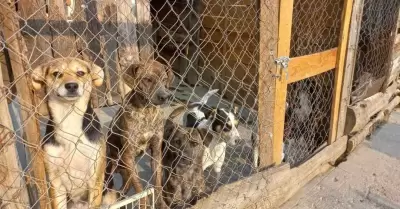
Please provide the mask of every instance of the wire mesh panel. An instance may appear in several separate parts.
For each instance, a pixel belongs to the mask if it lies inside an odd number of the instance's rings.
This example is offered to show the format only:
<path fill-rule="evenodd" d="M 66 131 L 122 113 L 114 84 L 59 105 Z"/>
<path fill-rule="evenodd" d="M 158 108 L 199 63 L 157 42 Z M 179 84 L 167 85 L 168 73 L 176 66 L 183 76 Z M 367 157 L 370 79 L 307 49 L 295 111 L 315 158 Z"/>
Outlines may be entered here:
<path fill-rule="evenodd" d="M 292 167 L 298 165 L 308 158 L 325 143 L 328 138 L 330 129 L 331 105 L 332 104 L 334 80 L 334 71 L 332 70 L 327 72 L 289 85 L 288 88 L 288 97 L 287 95 L 288 106 L 285 118 L 285 134 L 284 143 L 285 161 L 289 163 Z"/>
<path fill-rule="evenodd" d="M 316 0 L 312 1 L 308 0 L 294 0 L 293 19 L 291 41 L 291 46 L 290 57 L 297 57 L 324 51 L 338 46 L 341 22 L 341 18 L 344 2 L 343 0 L 336 1 L 322 0 Z"/>
<path fill-rule="evenodd" d="M 366 0 L 364 3 L 362 20 L 358 44 L 356 65 L 353 79 L 353 83 L 351 97 L 351 105 L 380 91 L 382 86 L 383 85 L 391 67 L 391 54 L 393 46 L 399 7 L 400 5 L 399 1 L 394 0 L 384 1 L 376 1 Z"/>
<path fill-rule="evenodd" d="M 22 208 L 43 207 L 50 202 L 52 207 L 83 208 L 102 205 L 114 208 L 140 208 L 146 205 L 156 208 L 193 206 L 198 200 L 206 197 L 222 185 L 240 180 L 255 173 L 253 152 L 259 148 L 254 146 L 250 135 L 257 135 L 259 81 L 263 80 L 265 95 L 275 91 L 274 84 L 264 81 L 275 79 L 270 71 L 276 67 L 273 61 L 276 57 L 278 4 L 274 1 L 188 1 L 106 0 L 102 1 L 64 0 L 47 1 L 20 0 L 13 3 L 1 1 L 0 6 L 7 15 L 2 14 L 1 25 L 2 48 L 7 64 L 1 75 L 7 75 L 8 89 L 1 99 L 11 101 L 5 108 L 11 110 L 14 128 L 20 142 L 17 147 L 21 169 L 11 177 L 22 176 L 22 182 L 27 181 L 27 188 L 21 186 L 21 190 L 29 191 L 29 203 L 13 199 L 0 202 L 0 207 L 12 203 L 20 204 Z M 274 101 L 267 101 L 264 105 L 273 107 Z M 260 71 L 271 77 L 262 79 Z M 272 124 L 272 118 L 268 118 L 266 124 Z M 0 175 L 4 172 L 0 163 Z M 218 204 L 225 204 L 215 199 Z"/>

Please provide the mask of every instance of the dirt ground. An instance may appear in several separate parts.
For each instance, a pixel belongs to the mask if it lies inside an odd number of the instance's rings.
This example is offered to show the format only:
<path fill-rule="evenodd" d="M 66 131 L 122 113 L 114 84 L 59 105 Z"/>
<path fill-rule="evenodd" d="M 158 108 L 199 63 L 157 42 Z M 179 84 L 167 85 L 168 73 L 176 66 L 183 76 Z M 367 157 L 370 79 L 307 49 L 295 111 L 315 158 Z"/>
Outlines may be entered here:
<path fill-rule="evenodd" d="M 303 188 L 297 194 L 281 207 L 283 209 L 311 209 L 315 208 L 332 209 L 352 208 L 361 209 L 400 209 L 400 110 L 396 110 L 392 115 L 388 123 L 381 126 L 347 158 L 347 160 L 329 172 L 316 178 Z"/>

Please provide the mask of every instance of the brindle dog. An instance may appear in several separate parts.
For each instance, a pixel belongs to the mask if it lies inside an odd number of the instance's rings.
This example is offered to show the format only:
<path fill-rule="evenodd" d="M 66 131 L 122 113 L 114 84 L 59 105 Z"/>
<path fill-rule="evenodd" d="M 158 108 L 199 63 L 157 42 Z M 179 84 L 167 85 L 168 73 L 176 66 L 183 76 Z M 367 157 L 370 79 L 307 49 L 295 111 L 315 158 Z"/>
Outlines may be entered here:
<path fill-rule="evenodd" d="M 163 193 L 164 199 L 170 208 L 175 209 L 189 208 L 195 204 L 199 198 L 205 195 L 205 186 L 203 168 L 204 143 L 212 140 L 212 135 L 207 133 L 207 129 L 185 127 L 174 123 L 174 118 L 185 111 L 185 107 L 182 106 L 175 109 L 170 115 L 165 124 L 164 139 L 162 148 L 163 152 L 163 163 L 165 174 L 163 186 Z"/>
<path fill-rule="evenodd" d="M 108 160 L 106 172 L 106 185 L 109 192 L 113 187 L 113 181 L 109 180 L 113 172 L 119 172 L 123 179 L 122 193 L 125 195 L 133 184 L 136 194 L 143 191 L 136 167 L 135 158 L 147 151 L 150 147 L 152 159 L 152 169 L 155 174 L 155 186 L 156 196 L 161 194 L 162 173 L 161 166 L 161 148 L 164 128 L 163 115 L 160 105 L 164 104 L 172 95 L 167 89 L 172 82 L 173 78 L 172 70 L 170 67 L 153 60 L 144 64 L 134 64 L 129 68 L 127 74 L 131 76 L 124 75 L 125 81 L 132 89 L 126 96 L 121 107 L 113 119 L 108 137 Z M 158 208 L 165 208 L 165 204 L 160 197 L 161 201 L 157 201 Z M 141 204 L 145 204 L 145 200 L 141 200 Z M 106 200 L 110 199 L 105 197 Z"/>

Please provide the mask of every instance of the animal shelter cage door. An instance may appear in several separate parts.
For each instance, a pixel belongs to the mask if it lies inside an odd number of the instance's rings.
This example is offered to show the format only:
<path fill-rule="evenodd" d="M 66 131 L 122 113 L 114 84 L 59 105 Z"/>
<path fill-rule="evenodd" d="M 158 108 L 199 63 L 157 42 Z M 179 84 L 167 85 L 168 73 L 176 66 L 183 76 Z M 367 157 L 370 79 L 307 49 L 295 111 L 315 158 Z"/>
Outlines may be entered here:
<path fill-rule="evenodd" d="M 299 163 L 307 158 L 324 143 L 332 143 L 336 137 L 341 89 L 348 32 L 353 0 L 343 0 L 335 2 L 320 0 L 280 0 L 278 47 L 277 58 L 288 57 L 290 61 L 286 67 L 278 59 L 276 73 L 276 92 L 274 112 L 273 147 L 273 160 L 274 164 L 280 164 L 288 149 L 286 143 L 292 139 L 298 147 L 299 141 L 304 141 L 304 146 L 295 150 L 300 156 L 292 157 L 297 159 L 295 164 Z M 304 123 L 298 122 L 303 117 Z M 322 133 L 315 133 L 322 129 Z M 315 15 L 320 12 L 324 15 Z M 305 134 L 308 130 L 310 134 Z"/>

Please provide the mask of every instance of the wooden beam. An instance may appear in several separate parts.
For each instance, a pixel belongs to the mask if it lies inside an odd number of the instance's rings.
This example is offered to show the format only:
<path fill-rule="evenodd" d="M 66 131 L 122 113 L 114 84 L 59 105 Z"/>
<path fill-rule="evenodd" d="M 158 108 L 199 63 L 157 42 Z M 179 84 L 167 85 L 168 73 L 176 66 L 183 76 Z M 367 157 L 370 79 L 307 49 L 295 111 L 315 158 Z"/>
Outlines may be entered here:
<path fill-rule="evenodd" d="M 287 90 L 287 82 L 285 70 L 278 65 L 276 70 L 276 74 L 281 76 L 276 80 L 275 89 L 276 92 L 274 110 L 274 118 L 273 141 L 273 163 L 280 164 L 282 159 L 283 143 L 284 128 L 285 118 L 285 114 Z M 278 45 L 277 58 L 285 56 L 289 58 L 290 52 L 291 29 L 292 27 L 292 18 L 294 2 L 293 0 L 287 0 L 283 1 L 280 1 L 279 24 L 278 35 Z"/>
<path fill-rule="evenodd" d="M 3 201 L 4 209 L 13 209 L 11 208 L 20 209 L 29 208 L 29 200 L 26 185 L 22 177 L 22 170 L 18 160 L 18 156 L 16 148 L 16 137 L 12 130 L 13 130 L 12 120 L 10 115 L 6 98 L 11 97 L 8 94 L 7 88 L 3 82 L 2 68 L 0 64 L 0 198 L 1 196 L 0 205 L 0 209 L 2 205 L 1 201 Z"/>
<path fill-rule="evenodd" d="M 137 23 L 137 19 L 135 15 L 132 11 L 132 2 L 123 0 L 118 0 L 114 2 L 117 6 L 117 19 L 118 41 L 118 46 L 117 65 L 117 69 L 119 76 L 119 83 L 120 85 L 119 90 L 123 98 L 132 89 L 125 83 L 123 79 L 123 75 L 131 64 L 140 62 L 140 58 L 138 44 L 137 29 L 136 27 Z"/>
<path fill-rule="evenodd" d="M 229 209 L 233 208 L 240 209 L 252 209 L 261 208 L 268 209 L 277 208 L 290 198 L 305 185 L 314 178 L 332 168 L 330 164 L 340 158 L 346 150 L 347 140 L 347 136 L 338 139 L 332 144 L 319 152 L 307 161 L 298 167 L 290 169 L 287 163 L 279 167 L 266 170 L 255 174 L 247 178 L 242 179 L 236 182 L 222 186 L 208 197 L 200 200 L 193 208 L 210 208 Z"/>
<path fill-rule="evenodd" d="M 307 78 L 312 77 L 331 70 L 335 68 L 336 62 L 337 48 L 333 48 L 335 49 L 328 50 L 321 52 L 309 55 L 299 57 L 291 58 L 288 70 L 289 69 L 288 83 L 296 82 Z"/>
<path fill-rule="evenodd" d="M 391 100 L 389 104 L 374 117 L 369 123 L 365 125 L 361 131 L 349 139 L 347 147 L 347 152 L 349 152 L 353 151 L 356 147 L 364 141 L 366 137 L 374 131 L 374 127 L 377 122 L 383 121 L 388 117 L 393 110 L 400 102 L 400 97 L 396 96 L 395 98 Z"/>
<path fill-rule="evenodd" d="M 12 69 L 14 77 L 19 79 L 15 83 L 18 94 L 18 100 L 21 106 L 21 121 L 24 121 L 24 142 L 28 148 L 31 161 L 31 166 L 35 179 L 35 183 L 39 199 L 37 200 L 40 204 L 40 208 L 43 209 L 47 208 L 48 199 L 47 195 L 46 178 L 42 152 L 40 142 L 40 131 L 38 122 L 35 116 L 36 112 L 34 110 L 38 108 L 34 103 L 34 99 L 32 90 L 30 87 L 30 79 L 28 79 L 29 73 L 23 68 L 26 63 L 22 62 L 24 57 L 26 62 L 27 60 L 23 51 L 20 47 L 25 45 L 21 36 L 19 24 L 15 17 L 16 17 L 14 4 L 9 5 L 5 4 L 0 4 L 0 14 L 3 18 L 3 34 L 6 41 L 6 45 L 9 49 Z"/>
<path fill-rule="evenodd" d="M 344 134 L 347 135 L 356 133 L 362 130 L 365 126 L 371 119 L 375 115 L 379 112 L 390 102 L 392 97 L 397 94 L 397 90 L 400 85 L 396 80 L 391 86 L 386 89 L 384 93 L 380 92 L 359 102 L 354 105 L 348 107 L 346 118 L 346 122 L 344 130 Z"/>
<path fill-rule="evenodd" d="M 344 129 L 346 120 L 347 108 L 350 103 L 351 98 L 351 94 L 353 82 L 353 77 L 356 63 L 357 55 L 358 43 L 360 34 L 361 24 L 363 14 L 364 0 L 354 0 L 353 9 L 351 20 L 349 35 L 349 40 L 347 46 L 347 53 L 345 69 L 342 86 L 342 90 L 340 106 L 339 118 L 337 132 L 337 137 L 340 137 L 344 135 Z"/>
<path fill-rule="evenodd" d="M 351 15 L 352 14 L 353 0 L 345 0 L 343 7 L 341 32 L 340 35 L 338 51 L 337 62 L 335 73 L 334 89 L 333 96 L 333 101 L 331 115 L 330 128 L 330 132 L 328 140 L 328 144 L 332 144 L 332 142 L 336 140 L 337 134 L 338 121 L 339 113 L 341 98 L 342 85 L 343 77 L 345 66 L 346 55 L 347 49 L 347 45 L 349 34 Z"/>
<path fill-rule="evenodd" d="M 275 86 L 275 79 L 274 75 L 276 71 L 276 66 L 274 62 L 274 57 L 269 55 L 270 51 L 277 51 L 278 29 L 279 0 L 262 0 L 260 3 L 260 43 L 259 47 L 260 49 L 258 75 L 258 136 L 254 136 L 255 144 L 254 148 L 258 150 L 260 161 L 260 167 L 265 167 L 273 164 L 273 132 L 274 122 L 273 124 L 274 111 L 275 89 L 272 88 Z M 255 166 L 257 167 L 258 155 L 254 155 Z"/>
<path fill-rule="evenodd" d="M 26 31 L 22 34 L 24 38 L 27 48 L 27 56 L 29 59 L 29 63 L 33 69 L 34 68 L 39 65 L 47 62 L 53 59 L 52 53 L 52 49 L 50 44 L 52 39 L 51 34 L 51 29 L 49 24 L 45 20 L 47 19 L 46 8 L 46 2 L 38 0 L 20 0 L 18 2 L 19 10 L 21 17 L 26 23 L 28 27 L 23 27 L 31 29 Z M 45 91 L 39 91 L 34 93 L 35 95 L 35 103 L 40 104 L 39 109 L 40 115 L 47 116 L 48 112 L 46 102 L 41 102 L 45 97 Z"/>
<path fill-rule="evenodd" d="M 153 45 L 153 41 L 152 37 L 153 31 L 151 21 L 151 15 L 150 0 L 136 0 L 136 11 L 138 26 L 137 25 L 138 35 L 140 59 L 144 62 L 146 62 L 150 59 L 153 59 L 154 50 Z"/>

